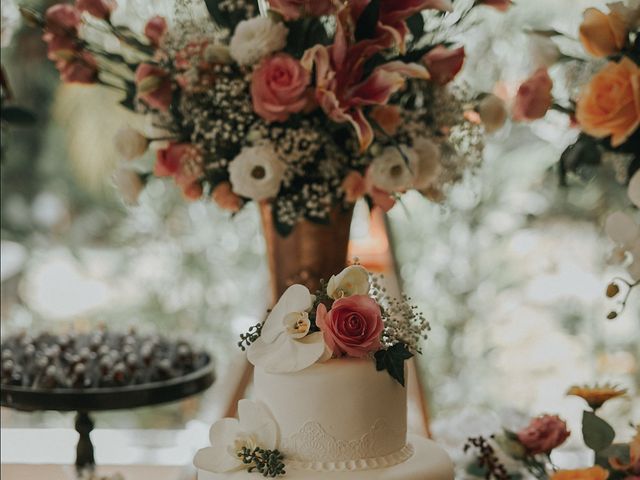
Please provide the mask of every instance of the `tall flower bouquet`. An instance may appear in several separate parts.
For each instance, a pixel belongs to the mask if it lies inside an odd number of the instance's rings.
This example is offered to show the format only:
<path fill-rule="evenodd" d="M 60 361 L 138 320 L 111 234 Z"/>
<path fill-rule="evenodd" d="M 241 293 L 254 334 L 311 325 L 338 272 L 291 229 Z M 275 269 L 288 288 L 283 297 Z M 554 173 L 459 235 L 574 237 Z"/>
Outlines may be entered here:
<path fill-rule="evenodd" d="M 101 84 L 123 92 L 122 106 L 149 117 L 150 131 L 122 130 L 115 140 L 125 160 L 137 159 L 151 146 L 157 153 L 153 170 L 141 176 L 171 177 L 189 200 L 208 196 L 225 209 L 235 212 L 250 200 L 268 204 L 278 234 L 288 235 L 300 219 L 328 224 L 333 209 L 347 207 L 362 196 L 386 210 L 393 206 L 398 194 L 416 188 L 430 199 L 442 199 L 444 186 L 460 179 L 465 169 L 479 162 L 482 146 L 481 127 L 465 119 L 466 100 L 462 91 L 444 87 L 462 69 L 464 47 L 454 48 L 444 34 L 460 30 L 468 13 L 483 2 L 493 7 L 495 2 L 469 1 L 456 13 L 450 0 L 337 0 L 205 1 L 212 25 L 207 33 L 169 28 L 169 20 L 157 16 L 148 20 L 142 36 L 111 22 L 116 0 L 77 0 L 75 4 L 56 4 L 43 14 L 23 8 L 23 16 L 43 29 L 49 55 L 65 82 Z M 505 9 L 509 2 L 497 2 L 496 8 Z M 96 32 L 109 41 L 96 41 Z"/>

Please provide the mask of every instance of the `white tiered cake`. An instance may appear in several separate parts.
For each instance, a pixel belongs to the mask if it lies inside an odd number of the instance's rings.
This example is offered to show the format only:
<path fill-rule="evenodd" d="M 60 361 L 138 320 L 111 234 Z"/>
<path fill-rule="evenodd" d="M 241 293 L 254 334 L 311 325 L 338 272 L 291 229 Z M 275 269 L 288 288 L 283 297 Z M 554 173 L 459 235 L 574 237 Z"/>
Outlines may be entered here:
<path fill-rule="evenodd" d="M 294 338 L 308 317 L 298 313 L 308 311 L 316 299 L 295 305 L 287 291 L 264 324 L 259 340 L 255 340 L 249 351 L 249 358 L 256 366 L 254 377 L 254 400 L 240 400 L 239 419 L 223 419 L 211 428 L 211 447 L 200 450 L 195 459 L 199 480 L 223 480 L 260 478 L 260 473 L 246 471 L 251 465 L 241 463 L 238 453 L 244 446 L 251 450 L 257 447 L 270 451 L 277 450 L 281 455 L 285 478 L 312 480 L 336 479 L 353 480 L 452 480 L 453 466 L 446 453 L 432 441 L 418 436 L 407 436 L 407 402 L 406 389 L 397 378 L 382 370 L 377 369 L 371 355 L 357 358 L 342 355 L 335 359 L 336 351 L 350 350 L 341 331 L 337 333 L 338 343 L 326 333 L 334 329 L 320 311 L 314 322 L 322 329 L 315 337 L 303 326 L 305 336 Z M 366 336 L 366 325 L 347 315 L 341 319 L 358 327 L 358 337 Z M 268 328 L 269 322 L 284 324 L 283 335 L 273 335 L 274 330 Z M 317 356 L 313 346 L 319 338 L 322 346 Z M 332 308 L 342 307 L 336 300 Z M 299 352 L 302 344 L 305 352 Z M 295 344 L 290 343 L 293 336 Z"/>

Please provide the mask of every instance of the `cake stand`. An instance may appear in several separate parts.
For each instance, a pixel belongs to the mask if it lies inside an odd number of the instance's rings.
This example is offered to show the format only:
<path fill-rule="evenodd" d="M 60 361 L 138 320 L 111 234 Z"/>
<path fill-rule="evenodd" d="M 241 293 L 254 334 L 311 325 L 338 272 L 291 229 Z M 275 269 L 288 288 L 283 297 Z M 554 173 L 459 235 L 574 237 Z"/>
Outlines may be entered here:
<path fill-rule="evenodd" d="M 78 471 L 95 468 L 94 448 L 90 438 L 94 425 L 90 412 L 137 408 L 171 402 L 186 398 L 206 390 L 215 379 L 213 362 L 209 361 L 207 365 L 186 375 L 156 382 L 118 387 L 74 389 L 65 388 L 41 389 L 20 386 L 2 385 L 0 392 L 0 405 L 6 407 L 22 411 L 39 411 L 50 410 L 64 412 L 76 411 L 75 429 L 79 434 L 75 464 Z"/>

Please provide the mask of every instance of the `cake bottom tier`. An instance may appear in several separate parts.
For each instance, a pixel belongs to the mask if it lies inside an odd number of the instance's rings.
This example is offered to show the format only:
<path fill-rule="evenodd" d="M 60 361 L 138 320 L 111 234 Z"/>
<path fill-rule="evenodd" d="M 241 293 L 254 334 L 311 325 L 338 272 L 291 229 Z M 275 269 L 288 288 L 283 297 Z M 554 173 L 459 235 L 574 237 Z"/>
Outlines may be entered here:
<path fill-rule="evenodd" d="M 453 480 L 454 476 L 453 464 L 445 451 L 433 441 L 416 435 L 409 435 L 408 439 L 414 450 L 413 455 L 403 463 L 385 468 L 356 471 L 340 472 L 330 471 L 320 472 L 287 468 L 287 474 L 279 478 L 283 480 Z M 211 473 L 199 469 L 197 480 L 258 480 L 263 478 L 258 472 L 250 473 L 243 471 L 221 474 Z"/>

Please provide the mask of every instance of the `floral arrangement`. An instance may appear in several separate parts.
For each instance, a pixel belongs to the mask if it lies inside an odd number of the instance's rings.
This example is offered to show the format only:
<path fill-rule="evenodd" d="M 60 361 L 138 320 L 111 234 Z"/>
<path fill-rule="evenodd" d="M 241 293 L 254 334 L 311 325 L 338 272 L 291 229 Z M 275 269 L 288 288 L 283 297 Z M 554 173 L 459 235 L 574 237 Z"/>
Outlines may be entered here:
<path fill-rule="evenodd" d="M 561 182 L 566 183 L 566 175 L 588 165 L 596 165 L 612 155 L 617 155 L 626 159 L 626 171 L 623 175 L 626 184 L 640 166 L 640 90 L 637 85 L 640 80 L 640 6 L 626 6 L 622 1 L 608 4 L 609 12 L 604 13 L 596 8 L 588 8 L 584 13 L 584 18 L 579 28 L 579 39 L 584 53 L 579 56 L 558 49 L 557 60 L 565 65 L 563 69 L 568 85 L 569 98 L 554 98 L 552 91 L 554 84 L 546 68 L 540 68 L 519 86 L 513 106 L 512 117 L 518 121 L 532 121 L 543 117 L 550 108 L 569 115 L 572 126 L 579 128 L 580 133 L 576 141 L 565 150 L 560 161 Z M 571 40 L 570 36 L 554 30 L 533 32 L 552 38 L 562 37 Z"/>
<path fill-rule="evenodd" d="M 300 371 L 313 365 L 337 357 L 370 358 L 378 371 L 385 370 L 404 387 L 404 361 L 421 352 L 418 342 L 427 335 L 429 324 L 406 297 L 400 300 L 388 299 L 380 283 L 381 279 L 371 276 L 360 264 L 353 264 L 334 276 L 313 295 L 304 285 L 294 284 L 286 290 L 263 322 L 253 327 L 241 337 L 239 344 L 251 363 L 269 373 L 290 373 Z M 210 432 L 211 446 L 200 450 L 193 461 L 197 468 L 219 473 L 244 469 L 250 472 L 255 471 L 268 478 L 286 474 L 284 456 L 278 449 L 278 426 L 266 407 L 259 402 L 243 399 L 238 404 L 238 419 L 224 418 L 213 425 Z"/>
<path fill-rule="evenodd" d="M 310 2 L 287 0 L 206 1 L 212 28 L 206 33 L 169 28 L 169 22 L 160 16 L 149 19 L 141 36 L 111 21 L 116 0 L 77 0 L 75 4 L 56 4 L 43 14 L 22 7 L 25 19 L 43 29 L 48 52 L 64 82 L 103 85 L 123 92 L 122 106 L 147 116 L 151 128 L 144 132 L 126 128 L 117 135 L 116 143 L 125 161 L 135 160 L 151 148 L 157 152 L 153 171 L 139 172 L 141 180 L 152 176 L 172 178 L 189 200 L 208 196 L 223 208 L 236 213 L 248 201 L 269 202 L 278 232 L 286 236 L 300 218 L 326 224 L 332 209 L 347 206 L 362 197 L 386 210 L 393 206 L 399 193 L 415 188 L 432 200 L 441 200 L 445 186 L 459 180 L 466 169 L 480 162 L 482 147 L 481 127 L 465 118 L 468 101 L 464 89 L 446 88 L 464 64 L 464 47 L 453 48 L 447 36 L 463 30 L 468 12 L 483 4 L 503 11 L 510 1 L 469 1 L 461 11 L 454 12 L 451 0 L 321 0 Z M 109 37 L 109 42 L 96 41 L 96 34 Z M 451 15 L 456 20 L 444 27 Z"/>
<path fill-rule="evenodd" d="M 242 335 L 239 345 L 247 354 L 249 362 L 271 373 L 289 373 L 302 370 L 316 363 L 337 357 L 372 358 L 378 371 L 387 370 L 392 377 L 404 386 L 404 361 L 421 352 L 419 343 L 426 335 L 429 325 L 425 318 L 409 302 L 409 298 L 391 299 L 386 296 L 378 278 L 372 277 L 364 267 L 355 263 L 335 275 L 313 296 L 305 286 L 296 284 L 287 289 L 273 308 L 264 322 L 250 329 L 249 333 Z"/>
<path fill-rule="evenodd" d="M 522 478 L 525 473 L 534 478 L 542 480 L 635 480 L 640 477 L 640 427 L 636 427 L 636 434 L 629 443 L 614 443 L 615 431 L 604 419 L 597 415 L 597 410 L 607 401 L 625 395 L 626 391 L 610 385 L 596 386 L 592 387 L 586 386 L 572 386 L 566 394 L 584 398 L 589 408 L 583 412 L 582 425 L 582 436 L 586 447 L 594 452 L 594 464 L 585 468 L 568 470 L 557 467 L 551 459 L 551 453 L 565 442 L 571 434 L 563 420 L 555 415 L 542 415 L 531 420 L 529 424 L 518 432 L 505 430 L 488 438 L 482 436 L 469 438 L 464 448 L 465 452 L 472 450 L 476 453 L 476 461 L 468 467 L 468 473 L 475 476 L 499 480 Z M 501 459 L 507 457 L 510 467 Z"/>
<path fill-rule="evenodd" d="M 640 207 L 640 2 L 631 2 L 627 7 L 622 1 L 608 4 L 608 13 L 591 7 L 585 10 L 578 36 L 585 56 L 580 57 L 558 50 L 558 60 L 562 63 L 570 98 L 554 98 L 552 91 L 554 84 L 546 68 L 540 68 L 518 88 L 511 115 L 518 121 L 529 121 L 543 118 L 550 108 L 565 113 L 570 117 L 571 125 L 580 131 L 576 141 L 566 148 L 560 159 L 559 170 L 561 184 L 566 186 L 568 174 L 583 172 L 594 166 L 607 163 L 613 164 L 618 180 L 627 185 L 632 207 Z M 607 288 L 607 297 L 618 299 L 616 307 L 609 312 L 608 319 L 615 319 L 623 310 L 630 292 L 640 281 L 640 227 L 632 215 L 617 211 L 607 219 L 605 229 L 610 238 L 617 244 L 610 258 L 612 264 L 624 264 L 631 279 L 615 278 Z M 535 33 L 554 38 L 567 36 L 554 30 Z"/>

